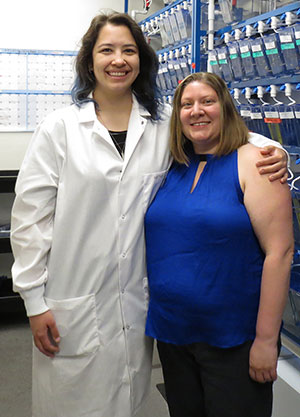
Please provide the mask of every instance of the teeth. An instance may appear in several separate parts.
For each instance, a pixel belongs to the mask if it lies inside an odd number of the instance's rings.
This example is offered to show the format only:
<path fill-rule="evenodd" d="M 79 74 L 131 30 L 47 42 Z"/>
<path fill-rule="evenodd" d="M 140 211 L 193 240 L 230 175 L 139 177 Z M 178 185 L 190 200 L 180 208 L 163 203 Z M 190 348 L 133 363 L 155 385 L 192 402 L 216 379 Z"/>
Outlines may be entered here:
<path fill-rule="evenodd" d="M 194 123 L 191 125 L 195 126 L 199 126 L 206 125 L 210 122 L 201 122 L 199 123 Z"/>
<path fill-rule="evenodd" d="M 108 73 L 112 76 L 123 76 L 127 73 L 123 72 L 110 72 Z"/>

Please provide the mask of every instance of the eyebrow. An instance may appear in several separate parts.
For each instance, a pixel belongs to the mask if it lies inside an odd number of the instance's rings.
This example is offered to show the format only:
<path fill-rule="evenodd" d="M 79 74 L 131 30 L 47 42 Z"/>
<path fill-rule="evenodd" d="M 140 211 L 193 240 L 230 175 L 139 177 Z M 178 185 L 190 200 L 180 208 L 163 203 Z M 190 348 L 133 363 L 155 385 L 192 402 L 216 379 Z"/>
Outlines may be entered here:
<path fill-rule="evenodd" d="M 98 45 L 95 47 L 100 48 L 106 46 L 112 47 L 116 45 L 115 44 L 109 43 L 103 43 Z M 138 49 L 137 45 L 133 44 L 125 44 L 121 46 L 124 47 L 132 47 Z"/>

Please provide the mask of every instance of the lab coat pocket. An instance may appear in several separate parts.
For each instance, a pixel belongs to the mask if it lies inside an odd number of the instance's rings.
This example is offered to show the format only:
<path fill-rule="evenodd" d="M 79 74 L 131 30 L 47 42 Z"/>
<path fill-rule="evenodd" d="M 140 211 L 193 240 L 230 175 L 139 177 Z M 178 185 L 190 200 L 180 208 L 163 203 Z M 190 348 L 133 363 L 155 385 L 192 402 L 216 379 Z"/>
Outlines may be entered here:
<path fill-rule="evenodd" d="M 143 202 L 144 212 L 145 214 L 148 208 L 155 196 L 161 185 L 163 184 L 167 174 L 168 170 L 164 170 L 162 171 L 153 173 L 145 174 L 143 176 Z"/>
<path fill-rule="evenodd" d="M 100 341 L 97 323 L 95 299 L 95 295 L 88 295 L 69 299 L 57 300 L 45 298 L 46 303 L 54 315 L 61 340 L 59 345 L 60 350 L 57 356 L 71 356 L 86 355 L 97 351 L 100 345 Z"/>

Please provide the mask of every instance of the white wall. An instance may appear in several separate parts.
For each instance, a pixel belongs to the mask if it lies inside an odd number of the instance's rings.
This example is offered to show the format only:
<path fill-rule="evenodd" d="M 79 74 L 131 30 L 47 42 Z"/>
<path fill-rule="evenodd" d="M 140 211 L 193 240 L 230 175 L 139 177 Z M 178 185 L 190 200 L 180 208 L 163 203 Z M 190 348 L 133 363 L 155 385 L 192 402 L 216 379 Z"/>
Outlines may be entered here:
<path fill-rule="evenodd" d="M 91 20 L 101 8 L 112 8 L 118 11 L 124 11 L 124 2 L 121 0 L 53 0 L 49 1 L 35 0 L 9 0 L 1 7 L 0 30 L 1 48 L 42 49 L 53 49 L 72 50 L 76 49 L 78 43 L 88 27 Z"/>
<path fill-rule="evenodd" d="M 113 9 L 120 12 L 124 12 L 125 0 L 54 0 L 50 1 L 34 0 L 3 0 L 0 16 L 0 48 L 27 49 L 70 50 L 77 50 L 81 39 L 89 26 L 91 20 L 99 10 L 104 8 Z M 0 133 L 0 170 L 12 170 L 19 169 L 24 154 L 32 134 L 28 132 L 16 132 L 12 133 Z M 129 11 L 133 9 L 142 9 L 143 0 L 128 0 Z M 164 6 L 163 0 L 154 0 L 148 14 L 153 13 Z M 137 15 L 137 20 L 145 19 L 146 15 Z"/>

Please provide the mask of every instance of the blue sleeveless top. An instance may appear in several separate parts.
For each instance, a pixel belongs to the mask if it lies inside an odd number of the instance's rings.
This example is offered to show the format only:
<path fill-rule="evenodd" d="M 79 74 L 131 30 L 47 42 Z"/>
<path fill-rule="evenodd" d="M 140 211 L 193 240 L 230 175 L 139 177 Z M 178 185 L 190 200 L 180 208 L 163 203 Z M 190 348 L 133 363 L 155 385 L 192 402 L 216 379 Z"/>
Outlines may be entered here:
<path fill-rule="evenodd" d="M 232 347 L 255 338 L 255 331 L 259 300 L 261 279 L 264 256 L 254 232 L 247 212 L 243 203 L 243 193 L 240 187 L 238 176 L 237 151 L 219 158 L 207 154 L 207 162 L 197 184 L 192 193 L 190 192 L 200 159 L 198 155 L 192 155 L 189 167 L 174 163 L 166 179 L 146 213 L 145 222 L 146 249 L 150 298 L 146 327 L 146 334 L 163 342 L 182 345 L 197 342 L 204 342 L 217 347 Z"/>

